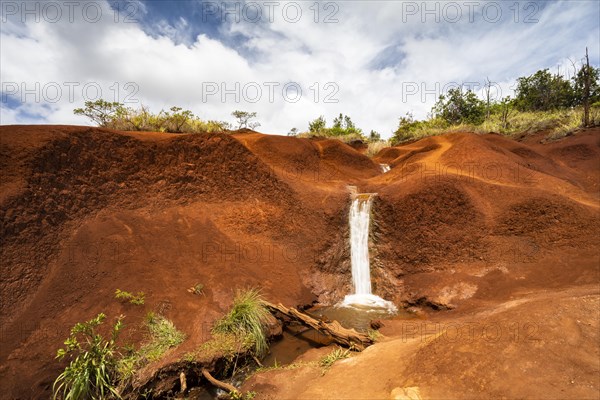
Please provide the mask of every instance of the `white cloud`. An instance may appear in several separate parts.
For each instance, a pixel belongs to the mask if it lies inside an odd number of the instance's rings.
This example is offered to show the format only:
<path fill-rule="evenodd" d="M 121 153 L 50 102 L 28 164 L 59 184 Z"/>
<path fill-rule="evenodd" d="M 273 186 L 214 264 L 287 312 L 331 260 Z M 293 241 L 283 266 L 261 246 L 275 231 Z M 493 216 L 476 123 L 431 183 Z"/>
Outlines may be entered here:
<path fill-rule="evenodd" d="M 235 109 L 257 111 L 264 132 L 285 134 L 293 127 L 306 130 L 308 120 L 323 114 L 330 120 L 340 112 L 350 115 L 358 126 L 367 131 L 374 129 L 389 137 L 399 117 L 411 110 L 418 117 L 425 117 L 439 93 L 428 93 L 448 82 L 482 81 L 487 77 L 498 82 L 505 91 L 516 77 L 564 62 L 566 57 L 580 57 L 586 44 L 598 59 L 598 23 L 582 33 L 581 26 L 599 6 L 595 2 L 552 3 L 539 13 L 539 24 L 525 24 L 507 20 L 493 24 L 478 19 L 476 23 L 421 23 L 421 15 L 406 16 L 406 2 L 338 2 L 337 23 L 315 23 L 311 3 L 303 3 L 303 15 L 297 23 L 286 21 L 281 12 L 286 3 L 281 3 L 272 23 L 226 23 L 220 28 L 221 41 L 201 34 L 187 47 L 182 37 L 196 21 L 184 17 L 175 24 L 161 22 L 154 30 L 159 35 L 149 36 L 139 24 L 114 23 L 108 3 L 103 3 L 103 18 L 97 23 L 86 22 L 78 12 L 74 22 L 16 24 L 10 21 L 2 25 L 0 61 L 3 85 L 13 82 L 31 89 L 38 81 L 41 87 L 55 81 L 63 88 L 63 97 L 48 109 L 28 98 L 27 115 L 2 107 L 1 123 L 84 123 L 83 118 L 72 115 L 72 109 L 83 104 L 82 86 L 96 81 L 102 88 L 104 98 L 114 100 L 124 101 L 128 92 L 124 85 L 133 81 L 140 89 L 133 97 L 156 111 L 176 105 L 191 109 L 202 118 L 231 120 L 229 113 Z M 221 88 L 234 89 L 236 83 L 261 87 L 262 97 L 258 103 L 236 102 L 231 93 L 221 102 Z M 302 85 L 302 98 L 296 103 L 286 101 L 280 90 L 289 81 Z M 219 87 L 219 93 L 203 100 L 202 91 L 212 81 Z M 266 82 L 277 82 L 274 101 L 270 102 Z M 65 82 L 79 82 L 71 100 Z M 337 88 L 336 103 L 323 102 Z M 334 10 L 321 10 L 318 17 L 322 19 Z M 376 59 L 384 62 L 379 70 L 372 68 Z M 418 93 L 407 95 L 409 89 L 418 88 Z M 237 48 L 228 47 L 225 43 L 237 43 Z M 324 88 L 329 81 L 337 85 Z M 248 95 L 255 95 L 248 85 Z M 42 119 L 31 119 L 37 113 Z M 319 95 L 315 103 L 316 87 Z"/>

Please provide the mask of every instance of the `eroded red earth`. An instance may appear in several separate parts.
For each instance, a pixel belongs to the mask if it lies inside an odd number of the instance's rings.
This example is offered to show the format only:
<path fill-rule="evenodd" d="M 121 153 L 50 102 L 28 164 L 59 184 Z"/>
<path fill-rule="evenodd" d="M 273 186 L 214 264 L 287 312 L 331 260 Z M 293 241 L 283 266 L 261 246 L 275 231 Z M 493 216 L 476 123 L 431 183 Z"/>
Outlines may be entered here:
<path fill-rule="evenodd" d="M 543 143 L 543 133 L 516 141 L 496 135 L 451 134 L 386 149 L 373 159 L 336 140 L 311 140 L 253 133 L 190 135 L 119 132 L 75 126 L 0 126 L 0 166 L 2 173 L 0 204 L 2 277 L 0 281 L 0 377 L 2 398 L 48 398 L 52 382 L 63 366 L 53 357 L 74 324 L 104 312 L 112 319 L 123 313 L 130 327 L 127 339 L 136 342 L 144 338 L 136 328 L 149 310 L 161 311 L 189 338 L 161 362 L 176 360 L 207 339 L 211 323 L 229 308 L 235 288 L 260 286 L 268 300 L 294 306 L 318 301 L 333 304 L 351 291 L 347 217 L 350 184 L 362 192 L 376 192 L 371 249 L 374 292 L 400 306 L 419 306 L 423 320 L 387 320 L 382 331 L 386 338 L 363 353 L 335 364 L 326 374 L 310 364 L 293 370 L 277 370 L 254 375 L 243 387 L 266 398 L 410 398 L 416 391 L 423 398 L 597 398 L 600 394 L 599 304 L 600 170 L 600 129 L 585 130 L 555 142 Z M 114 299 L 115 289 L 146 292 L 145 306 L 126 305 Z M 198 282 L 204 284 L 205 296 L 195 296 L 187 290 Z M 330 348 L 306 352 L 302 359 L 316 359 Z M 391 164 L 391 171 L 382 175 L 379 163 Z"/>

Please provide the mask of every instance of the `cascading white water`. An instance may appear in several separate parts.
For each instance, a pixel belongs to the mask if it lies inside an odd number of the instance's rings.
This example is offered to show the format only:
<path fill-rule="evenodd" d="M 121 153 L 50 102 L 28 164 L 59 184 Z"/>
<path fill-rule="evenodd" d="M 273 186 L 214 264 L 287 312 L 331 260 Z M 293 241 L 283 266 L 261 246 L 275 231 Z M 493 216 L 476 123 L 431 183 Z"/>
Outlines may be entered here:
<path fill-rule="evenodd" d="M 373 308 L 385 308 L 393 311 L 397 308 L 391 303 L 371 293 L 371 287 L 369 249 L 370 212 L 373 201 L 374 194 L 357 194 L 352 202 L 349 219 L 350 227 L 351 263 L 353 287 L 354 287 L 354 294 L 345 296 L 342 306 L 349 306 Z"/>
<path fill-rule="evenodd" d="M 389 164 L 380 164 L 380 169 L 381 167 L 382 173 L 384 173 L 389 172 L 391 168 L 390 168 Z"/>
<path fill-rule="evenodd" d="M 353 200 L 350 212 L 350 232 L 351 254 L 352 276 L 355 294 L 360 295 L 364 295 L 371 294 L 370 265 L 368 243 L 369 237 L 370 211 L 373 199 L 371 195 L 362 195 Z"/>

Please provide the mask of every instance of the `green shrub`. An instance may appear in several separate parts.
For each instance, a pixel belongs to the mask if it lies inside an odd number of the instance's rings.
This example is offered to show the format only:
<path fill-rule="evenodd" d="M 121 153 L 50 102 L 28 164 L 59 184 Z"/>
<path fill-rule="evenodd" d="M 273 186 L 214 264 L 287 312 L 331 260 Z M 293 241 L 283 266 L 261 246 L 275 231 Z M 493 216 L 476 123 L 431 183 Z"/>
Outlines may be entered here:
<path fill-rule="evenodd" d="M 143 305 L 145 302 L 145 293 L 140 291 L 136 294 L 135 295 L 129 292 L 120 290 L 121 289 L 116 289 L 115 293 L 115 297 L 116 299 L 128 301 L 130 303 L 136 305 Z"/>
<path fill-rule="evenodd" d="M 450 126 L 447 122 L 440 118 L 432 117 L 431 119 L 423 121 L 419 120 L 415 120 L 411 113 L 408 113 L 399 119 L 398 127 L 390 140 L 391 144 L 394 145 L 408 141 L 419 139 L 424 137 L 442 133 Z"/>
<path fill-rule="evenodd" d="M 120 398 L 119 394 L 116 389 L 118 382 L 118 361 L 120 354 L 117 349 L 116 341 L 123 326 L 121 317 L 117 320 L 113 328 L 109 339 L 105 339 L 102 335 L 96 332 L 96 328 L 102 324 L 106 317 L 102 312 L 95 318 L 86 322 L 76 324 L 71 330 L 70 337 L 63 343 L 67 346 L 58 350 L 56 358 L 61 360 L 67 357 L 71 360 L 69 365 L 65 369 L 56 379 L 53 385 L 53 398 L 66 400 Z"/>
<path fill-rule="evenodd" d="M 86 116 L 102 127 L 125 131 L 150 131 L 176 133 L 182 133 L 223 132 L 228 130 L 232 127 L 226 122 L 209 120 L 205 121 L 201 120 L 189 110 L 184 110 L 180 107 L 174 106 L 167 111 L 162 110 L 157 114 L 151 113 L 147 107 L 142 105 L 138 110 L 126 107 L 121 103 L 98 100 L 94 102 L 89 101 L 85 103 L 85 108 L 78 108 L 74 110 L 75 115 Z"/>
<path fill-rule="evenodd" d="M 322 115 L 309 123 L 309 130 L 310 131 L 301 136 L 308 137 L 313 137 L 317 136 L 338 138 L 346 142 L 350 140 L 357 139 L 365 141 L 367 140 L 363 135 L 362 129 L 357 128 L 349 116 L 340 113 L 338 117 L 334 118 L 333 125 L 330 127 L 326 127 L 326 120 Z"/>
<path fill-rule="evenodd" d="M 575 93 L 573 87 L 568 80 L 557 74 L 550 73 L 548 69 L 544 69 L 538 71 L 530 76 L 518 78 L 515 93 L 515 105 L 521 111 L 550 111 L 562 108 L 570 107 L 576 104 Z"/>
<path fill-rule="evenodd" d="M 319 116 L 319 117 L 309 123 L 309 132 L 314 134 L 318 134 L 325 130 L 326 126 L 326 121 L 324 116 Z"/>
<path fill-rule="evenodd" d="M 432 109 L 434 116 L 440 118 L 449 124 L 460 124 L 464 123 L 479 124 L 483 122 L 485 118 L 485 105 L 483 101 L 478 98 L 472 90 L 463 91 L 461 87 L 459 88 L 450 89 L 446 95 L 440 95 L 438 101 Z"/>
<path fill-rule="evenodd" d="M 228 333 L 247 338 L 253 343 L 253 349 L 255 354 L 259 356 L 266 354 L 268 347 L 267 338 L 265 334 L 264 325 L 266 324 L 269 313 L 265 306 L 261 295 L 259 289 L 249 289 L 242 291 L 238 291 L 235 297 L 231 310 L 222 318 L 217 322 L 213 329 L 213 333 Z"/>

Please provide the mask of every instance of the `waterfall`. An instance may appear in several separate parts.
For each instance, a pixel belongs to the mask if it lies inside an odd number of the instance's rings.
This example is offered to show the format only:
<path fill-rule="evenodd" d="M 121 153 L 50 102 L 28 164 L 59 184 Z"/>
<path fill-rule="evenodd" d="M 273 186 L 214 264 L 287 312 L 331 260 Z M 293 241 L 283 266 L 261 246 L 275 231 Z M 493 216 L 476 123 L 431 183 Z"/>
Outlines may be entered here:
<path fill-rule="evenodd" d="M 373 308 L 383 308 L 395 310 L 395 306 L 391 303 L 377 296 L 372 294 L 370 271 L 369 246 L 370 213 L 373 200 L 374 194 L 356 194 L 351 205 L 349 218 L 350 230 L 351 264 L 352 278 L 354 293 L 346 296 L 342 304 L 344 306 L 355 306 Z"/>
<path fill-rule="evenodd" d="M 368 244 L 369 238 L 370 212 L 373 198 L 371 194 L 357 196 L 353 201 L 350 210 L 350 232 L 351 254 L 352 276 L 354 289 L 354 293 L 358 295 L 366 295 L 371 294 L 370 265 Z"/>

